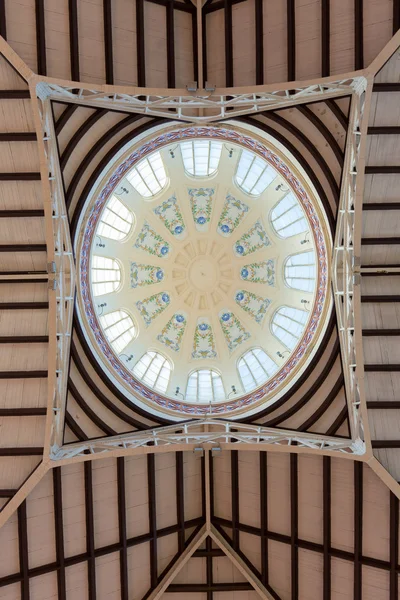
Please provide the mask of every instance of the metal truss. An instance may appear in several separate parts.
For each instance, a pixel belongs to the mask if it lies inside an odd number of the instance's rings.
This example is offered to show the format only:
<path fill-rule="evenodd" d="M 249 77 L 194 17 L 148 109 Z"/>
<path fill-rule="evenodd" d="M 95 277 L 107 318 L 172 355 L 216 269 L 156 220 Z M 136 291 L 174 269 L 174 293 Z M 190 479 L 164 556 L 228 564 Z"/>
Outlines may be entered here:
<path fill-rule="evenodd" d="M 36 94 L 43 100 L 49 99 L 79 104 L 85 106 L 105 108 L 111 110 L 121 110 L 140 114 L 196 123 L 206 123 L 304 103 L 319 99 L 323 100 L 351 94 L 358 88 L 363 77 L 351 75 L 343 79 L 327 78 L 305 83 L 301 85 L 294 83 L 278 85 L 259 86 L 252 88 L 217 89 L 211 92 L 200 90 L 192 93 L 185 90 L 168 90 L 87 84 L 68 82 L 64 84 L 43 77 L 37 85 Z"/>
<path fill-rule="evenodd" d="M 347 438 L 324 436 L 287 430 L 280 430 L 254 425 L 250 425 L 224 419 L 206 418 L 148 430 L 82 442 L 72 443 L 61 447 L 53 446 L 51 450 L 50 459 L 60 461 L 81 457 L 88 458 L 88 453 L 92 455 L 105 454 L 112 450 L 127 451 L 131 454 L 156 451 L 156 447 L 165 451 L 176 451 L 176 446 L 186 445 L 190 449 L 196 448 L 219 447 L 224 448 L 228 444 L 234 444 L 234 448 L 244 450 L 248 449 L 253 450 L 256 444 L 258 450 L 265 450 L 272 446 L 280 446 L 288 449 L 296 447 L 306 450 L 334 451 L 343 454 L 351 454 L 362 455 L 365 451 L 365 446 L 361 439 L 354 441 Z"/>

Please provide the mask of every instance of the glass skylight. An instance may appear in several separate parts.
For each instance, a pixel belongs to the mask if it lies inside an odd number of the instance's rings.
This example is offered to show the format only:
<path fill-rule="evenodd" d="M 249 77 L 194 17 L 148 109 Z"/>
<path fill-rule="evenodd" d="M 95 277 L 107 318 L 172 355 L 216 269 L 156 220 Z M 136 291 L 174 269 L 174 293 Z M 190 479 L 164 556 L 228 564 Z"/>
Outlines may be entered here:
<path fill-rule="evenodd" d="M 115 240 L 120 241 L 127 237 L 131 229 L 133 222 L 133 213 L 114 195 L 111 197 L 103 211 L 97 230 L 97 234 L 101 236 Z"/>
<path fill-rule="evenodd" d="M 273 167 L 269 165 L 266 161 L 252 152 L 244 149 L 241 153 L 235 176 L 235 180 L 238 186 L 245 192 L 251 195 L 257 196 L 261 194 L 276 177 L 276 173 Z"/>
<path fill-rule="evenodd" d="M 278 367 L 276 363 L 267 355 L 263 349 L 259 348 L 254 348 L 243 354 L 238 363 L 238 368 L 241 381 L 245 392 L 249 392 L 266 381 L 277 371 Z"/>
<path fill-rule="evenodd" d="M 205 403 L 224 400 L 225 398 L 225 393 L 221 377 L 217 371 L 206 369 L 201 369 L 194 372 L 189 376 L 186 391 L 185 400 L 189 402 L 198 402 Z"/>
<path fill-rule="evenodd" d="M 192 140 L 194 141 L 181 142 L 180 144 L 181 152 L 185 170 L 188 174 L 197 177 L 209 177 L 217 171 L 220 159 L 222 148 L 222 142 L 207 140 Z"/>
<path fill-rule="evenodd" d="M 316 270 L 315 259 L 315 255 L 313 251 L 310 251 L 292 255 L 288 258 L 285 265 L 285 280 L 288 286 L 302 291 L 313 292 L 315 287 Z"/>
<path fill-rule="evenodd" d="M 113 259 L 95 255 L 92 257 L 91 270 L 91 279 L 93 294 L 95 297 L 113 292 L 119 287 L 121 280 L 121 271 L 118 262 Z"/>
<path fill-rule="evenodd" d="M 160 152 L 157 151 L 148 157 L 143 159 L 127 174 L 127 178 L 130 183 L 141 196 L 146 197 L 151 197 L 159 193 L 167 184 L 167 177 L 162 158 Z"/>
<path fill-rule="evenodd" d="M 128 314 L 128 313 L 122 310 L 117 310 L 100 316 L 100 322 L 103 328 L 105 334 L 112 347 L 117 354 L 120 354 L 126 347 L 134 337 L 136 332 L 136 328 L 132 319 Z"/>
<path fill-rule="evenodd" d="M 308 312 L 303 310 L 286 306 L 281 306 L 275 313 L 272 320 L 271 327 L 272 332 L 280 342 L 290 350 L 294 349 L 304 330 L 308 316 Z"/>
<path fill-rule="evenodd" d="M 309 227 L 302 209 L 293 193 L 289 192 L 283 199 L 278 202 L 271 212 L 271 220 L 273 228 L 280 237 L 287 238 L 303 232 L 308 231 Z"/>
<path fill-rule="evenodd" d="M 135 365 L 132 371 L 134 375 L 150 388 L 157 390 L 162 393 L 165 393 L 167 389 L 172 369 L 170 362 L 165 357 L 158 353 L 153 351 L 150 351 L 145 353 Z"/>

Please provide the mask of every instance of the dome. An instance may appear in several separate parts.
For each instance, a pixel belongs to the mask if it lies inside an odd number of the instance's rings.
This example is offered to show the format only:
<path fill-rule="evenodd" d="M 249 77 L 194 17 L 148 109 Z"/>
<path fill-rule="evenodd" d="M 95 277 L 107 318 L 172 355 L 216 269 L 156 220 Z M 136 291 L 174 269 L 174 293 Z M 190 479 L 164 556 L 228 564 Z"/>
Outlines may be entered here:
<path fill-rule="evenodd" d="M 154 131 L 116 157 L 94 188 L 83 213 L 76 244 L 79 268 L 78 303 L 81 322 L 89 343 L 103 368 L 131 400 L 155 411 L 172 414 L 243 414 L 275 401 L 296 381 L 319 344 L 331 306 L 329 290 L 329 262 L 331 242 L 323 209 L 312 187 L 291 156 L 278 144 L 235 123 L 220 127 L 177 127 Z"/>

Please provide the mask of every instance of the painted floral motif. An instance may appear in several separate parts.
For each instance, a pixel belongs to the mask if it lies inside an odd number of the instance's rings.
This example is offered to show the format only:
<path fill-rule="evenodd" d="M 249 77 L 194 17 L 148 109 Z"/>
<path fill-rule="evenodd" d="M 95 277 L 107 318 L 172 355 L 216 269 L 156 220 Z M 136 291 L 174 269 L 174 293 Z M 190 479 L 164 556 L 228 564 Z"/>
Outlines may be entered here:
<path fill-rule="evenodd" d="M 256 263 L 252 263 L 245 266 L 241 268 L 240 273 L 241 279 L 252 282 L 266 284 L 274 287 L 275 281 L 275 259 L 269 259 L 269 260 Z"/>
<path fill-rule="evenodd" d="M 154 256 L 160 257 L 167 257 L 171 249 L 170 244 L 166 241 L 146 222 L 145 222 L 142 228 L 134 245 L 135 248 L 140 248 L 150 254 Z"/>
<path fill-rule="evenodd" d="M 163 269 L 150 265 L 133 262 L 131 264 L 131 288 L 155 284 L 161 282 L 164 277 L 164 273 Z"/>
<path fill-rule="evenodd" d="M 179 205 L 177 204 L 177 200 L 175 194 L 166 200 L 159 206 L 154 209 L 154 213 L 159 217 L 165 226 L 169 230 L 171 234 L 180 239 L 184 238 L 186 234 L 184 221 L 182 215 Z"/>
<path fill-rule="evenodd" d="M 149 326 L 153 320 L 165 310 L 170 303 L 170 295 L 166 292 L 160 292 L 162 293 L 155 294 L 141 301 L 136 302 L 136 306 L 140 314 L 145 322 L 146 326 Z"/>
<path fill-rule="evenodd" d="M 175 313 L 173 316 L 164 327 L 161 332 L 162 333 L 157 336 L 157 340 L 164 344 L 169 348 L 177 352 L 180 350 L 180 345 L 186 328 L 187 320 L 186 314 L 182 313 Z"/>
<path fill-rule="evenodd" d="M 217 355 L 213 331 L 210 322 L 207 318 L 198 318 L 194 336 L 192 358 L 195 359 L 216 358 Z"/>
<path fill-rule="evenodd" d="M 231 353 L 241 344 L 250 338 L 250 333 L 247 332 L 236 316 L 231 312 L 223 309 L 219 314 L 219 319 L 223 333 L 229 349 Z"/>
<path fill-rule="evenodd" d="M 238 305 L 246 312 L 255 319 L 256 323 L 261 323 L 266 313 L 267 309 L 271 302 L 271 300 L 258 296 L 251 292 L 244 290 L 238 290 L 235 295 L 235 300 Z"/>
<path fill-rule="evenodd" d="M 208 224 L 210 220 L 212 211 L 212 197 L 215 191 L 213 188 L 190 188 L 188 191 L 190 200 L 190 204 L 196 229 L 199 231 L 208 231 Z"/>
<path fill-rule="evenodd" d="M 224 237 L 229 237 L 238 226 L 246 214 L 249 210 L 248 206 L 228 193 L 219 219 L 217 231 Z"/>
<path fill-rule="evenodd" d="M 235 256 L 245 256 L 254 252 L 264 247 L 268 247 L 271 243 L 260 220 L 257 221 L 235 244 L 233 248 Z"/>

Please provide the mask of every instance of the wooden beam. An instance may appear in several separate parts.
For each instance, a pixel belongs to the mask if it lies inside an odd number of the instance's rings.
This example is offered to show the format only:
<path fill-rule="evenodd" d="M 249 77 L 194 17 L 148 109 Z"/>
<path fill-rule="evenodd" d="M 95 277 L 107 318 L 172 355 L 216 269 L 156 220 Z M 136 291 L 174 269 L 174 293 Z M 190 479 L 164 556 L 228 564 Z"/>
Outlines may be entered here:
<path fill-rule="evenodd" d="M 400 132 L 400 126 L 369 126 L 367 132 L 368 135 L 398 135 Z"/>
<path fill-rule="evenodd" d="M 400 166 L 392 165 L 394 166 L 366 166 L 365 169 L 365 174 L 369 175 L 372 174 L 396 174 L 400 173 Z"/>
<path fill-rule="evenodd" d="M 77 145 L 93 126 L 104 116 L 110 112 L 106 109 L 95 109 L 93 113 L 85 120 L 70 139 L 61 155 L 60 160 L 60 166 L 63 171 L 70 157 L 73 153 Z"/>
<path fill-rule="evenodd" d="M 29 564 L 28 541 L 27 521 L 26 500 L 20 504 L 17 510 L 18 518 L 18 533 L 19 555 L 20 569 L 22 577 L 21 578 L 21 600 L 30 600 L 29 579 Z"/>
<path fill-rule="evenodd" d="M 215 583 L 210 586 L 206 584 L 170 584 L 166 591 L 169 593 L 184 593 L 188 594 L 197 593 L 219 592 L 254 591 L 252 585 L 248 582 L 238 582 L 234 583 Z"/>
<path fill-rule="evenodd" d="M 21 343 L 48 343 L 48 336 L 0 336 L 0 344 Z"/>
<path fill-rule="evenodd" d="M 215 0 L 215 1 L 211 3 L 206 0 L 206 1 L 203 6 L 203 13 L 205 14 L 209 14 L 225 8 L 225 0 Z M 247 1 L 245 0 L 230 0 L 232 6 L 239 3 Z"/>
<path fill-rule="evenodd" d="M 117 432 L 107 424 L 95 410 L 85 400 L 84 396 L 76 386 L 74 382 L 70 376 L 68 382 L 68 391 L 71 395 L 79 407 L 94 424 L 102 431 L 109 436 L 117 435 Z M 89 384 L 89 389 L 94 393 L 93 387 Z"/>
<path fill-rule="evenodd" d="M 362 295 L 361 298 L 361 302 L 364 303 L 391 303 L 400 302 L 400 295 Z"/>
<path fill-rule="evenodd" d="M 324 455 L 323 460 L 323 600 L 331 600 L 331 558 L 330 554 L 331 540 L 331 458 Z"/>
<path fill-rule="evenodd" d="M 176 475 L 176 487 L 177 509 L 177 523 L 179 527 L 178 536 L 178 549 L 181 554 L 184 550 L 185 544 L 184 511 L 184 473 L 183 456 L 183 452 L 179 451 L 180 452 L 176 452 L 176 461 L 175 465 Z"/>
<path fill-rule="evenodd" d="M 73 81 L 80 81 L 79 50 L 79 37 L 78 14 L 77 0 L 68 0 L 69 18 L 69 32 L 70 54 L 70 63 L 71 77 Z"/>
<path fill-rule="evenodd" d="M 58 566 L 57 574 L 58 600 L 67 600 L 66 589 L 65 565 L 64 542 L 63 513 L 62 480 L 61 467 L 57 467 L 53 469 L 53 484 L 54 506 L 54 521 L 55 529 L 56 551 L 56 558 Z"/>
<path fill-rule="evenodd" d="M 173 0 L 168 0 L 166 11 L 166 33 L 167 55 L 167 84 L 168 88 L 175 88 L 175 43 L 174 10 L 174 5 Z"/>
<path fill-rule="evenodd" d="M 125 467 L 125 459 L 122 457 L 117 457 L 117 477 L 118 499 L 118 515 L 119 529 L 120 557 L 120 574 L 121 600 L 129 600 L 128 564 L 127 541 L 126 503 Z"/>
<path fill-rule="evenodd" d="M 233 37 L 232 14 L 232 7 L 231 0 L 224 0 L 224 19 L 225 41 L 225 60 L 226 82 L 226 87 L 233 87 L 234 83 L 233 68 Z"/>
<path fill-rule="evenodd" d="M 207 553 L 206 560 L 206 574 L 207 596 L 207 600 L 213 600 L 213 588 L 212 590 L 213 582 L 213 568 L 212 541 L 209 535 L 206 539 L 206 549 Z"/>
<path fill-rule="evenodd" d="M 256 85 L 264 85 L 264 46 L 263 41 L 264 37 L 263 18 L 263 0 L 255 0 L 255 42 L 256 64 Z"/>
<path fill-rule="evenodd" d="M 204 5 L 201 13 L 202 25 L 201 27 L 202 41 L 201 45 L 202 49 L 203 79 L 204 84 L 207 80 L 207 14 L 206 10 L 208 7 L 208 5 Z"/>
<path fill-rule="evenodd" d="M 298 600 L 299 596 L 299 576 L 298 553 L 298 483 L 298 454 L 290 454 L 290 495 L 291 517 L 291 600 Z"/>
<path fill-rule="evenodd" d="M 5 244 L 0 246 L 0 252 L 46 252 L 46 248 L 47 248 L 46 244 Z"/>
<path fill-rule="evenodd" d="M 44 0 L 35 0 L 36 33 L 37 59 L 37 71 L 39 75 L 47 75 L 46 54 L 45 24 Z"/>
<path fill-rule="evenodd" d="M 35 277 L 19 278 L 17 279 L 11 276 L 12 277 L 6 277 L 2 274 L 1 276 L 0 274 L 0 284 L 7 284 L 11 283 L 12 284 L 35 283 L 35 284 L 40 283 L 48 283 L 48 278 Z"/>
<path fill-rule="evenodd" d="M 0 218 L 21 218 L 44 217 L 44 210 L 40 209 L 28 209 L 14 210 L 6 209 L 4 210 L 0 210 Z"/>
<path fill-rule="evenodd" d="M 367 408 L 370 409 L 400 409 L 400 401 L 386 401 L 382 400 L 380 401 L 367 401 Z"/>
<path fill-rule="evenodd" d="M 340 167 L 343 167 L 344 159 L 344 154 L 335 138 L 328 127 L 325 124 L 308 106 L 304 105 L 299 105 L 297 108 L 314 126 L 322 135 L 326 141 L 328 143 L 338 162 Z"/>
<path fill-rule="evenodd" d="M 287 81 L 296 81 L 296 43 L 295 20 L 295 0 L 287 0 Z"/>
<path fill-rule="evenodd" d="M 377 449 L 396 448 L 400 448 L 400 439 L 398 440 L 371 440 L 372 448 Z M 399 371 L 400 369 L 400 364 L 399 366 Z"/>
<path fill-rule="evenodd" d="M 373 86 L 373 92 L 400 92 L 400 82 L 388 82 L 384 83 L 374 83 Z"/>
<path fill-rule="evenodd" d="M 0 135 L 0 142 L 33 142 L 37 140 L 36 132 L 12 132 L 8 133 L 3 131 Z"/>
<path fill-rule="evenodd" d="M 28 310 L 33 309 L 37 310 L 37 309 L 41 310 L 49 308 L 49 302 L 2 302 L 0 305 L 0 310 Z M 38 280 L 34 280 L 35 284 Z M 47 278 L 45 281 L 47 282 Z"/>
<path fill-rule="evenodd" d="M 40 181 L 40 172 L 18 172 L 8 173 L 0 172 L 0 181 Z"/>
<path fill-rule="evenodd" d="M 268 483 L 267 454 L 265 451 L 259 452 L 260 468 L 260 513 L 261 535 L 261 580 L 264 585 L 268 585 L 269 581 L 269 567 L 268 544 L 267 532 L 268 530 L 268 493 L 267 495 Z"/>
<path fill-rule="evenodd" d="M 0 498 L 10 498 L 16 494 L 18 490 L 19 489 L 0 489 Z"/>
<path fill-rule="evenodd" d="M 362 462 L 355 461 L 354 464 L 354 558 L 354 579 L 353 596 L 354 600 L 361 600 L 362 596 L 362 563 L 361 559 L 362 555 L 362 527 L 363 505 L 363 466 Z"/>
<path fill-rule="evenodd" d="M 0 417 L 29 417 L 46 416 L 47 411 L 46 407 L 28 407 L 24 408 L 20 407 L 21 408 L 0 408 Z"/>
<path fill-rule="evenodd" d="M 71 118 L 75 111 L 79 108 L 79 104 L 71 104 L 67 106 L 67 107 L 63 112 L 58 119 L 55 124 L 55 130 L 56 136 L 59 136 L 61 132 L 70 118 Z"/>
<path fill-rule="evenodd" d="M 347 130 L 348 126 L 348 118 L 343 112 L 334 99 L 329 99 L 325 101 L 326 104 L 330 109 L 344 129 Z"/>
<path fill-rule="evenodd" d="M 34 370 L 36 371 L 30 370 L 32 371 L 0 371 L 0 379 L 22 379 L 43 378 L 47 378 L 48 374 L 47 370 Z"/>
<path fill-rule="evenodd" d="M 197 15 L 197 11 L 195 8 L 192 12 L 192 44 L 193 66 L 193 80 L 198 82 L 199 76 L 199 66 L 198 43 L 198 28 Z"/>
<path fill-rule="evenodd" d="M 0 34 L 6 41 L 7 39 L 6 24 L 6 13 L 5 0 L 0 0 Z"/>
<path fill-rule="evenodd" d="M 30 99 L 30 94 L 29 90 L 0 90 L 0 100 L 13 99 Z"/>
<path fill-rule="evenodd" d="M 365 372 L 399 372 L 400 370 L 400 364 L 365 364 L 364 367 Z"/>
<path fill-rule="evenodd" d="M 239 538 L 239 531 L 237 526 L 239 522 L 239 474 L 238 455 L 238 451 L 232 449 L 231 454 L 231 494 L 232 516 L 232 544 L 234 549 L 238 550 L 240 545 Z"/>
<path fill-rule="evenodd" d="M 19 456 L 43 456 L 43 447 L 22 447 L 14 448 L 2 447 L 0 450 L 0 456 L 4 457 Z"/>
<path fill-rule="evenodd" d="M 368 337 L 376 337 L 395 336 L 399 336 L 400 334 L 400 329 L 363 329 L 362 331 L 362 335 Z"/>
<path fill-rule="evenodd" d="M 330 76 L 330 0 L 321 0 L 321 73 L 322 77 Z"/>
<path fill-rule="evenodd" d="M 95 558 L 94 516 L 93 499 L 92 462 L 84 462 L 84 469 L 85 495 L 86 534 L 87 564 L 88 590 L 88 600 L 96 600 L 96 581 Z"/>
<path fill-rule="evenodd" d="M 150 572 L 151 588 L 156 589 L 158 582 L 158 568 L 157 545 L 157 533 L 156 510 L 156 494 L 155 471 L 155 458 L 154 454 L 147 454 L 148 496 L 148 500 L 149 526 L 151 538 L 150 543 Z"/>
<path fill-rule="evenodd" d="M 383 211 L 392 210 L 400 210 L 400 202 L 385 202 L 387 203 L 382 202 L 384 203 L 363 203 L 363 211 L 378 211 L 385 210 Z"/>
<path fill-rule="evenodd" d="M 354 63 L 355 67 L 355 70 L 363 69 L 364 65 L 363 35 L 363 0 L 354 0 L 354 19 L 355 51 L 355 59 Z"/>
<path fill-rule="evenodd" d="M 390 596 L 389 600 L 398 600 L 398 573 L 399 551 L 399 500 L 394 493 L 390 492 L 390 573 Z"/>
<path fill-rule="evenodd" d="M 144 34 L 145 36 L 144 15 L 144 0 L 136 0 L 136 28 L 137 36 L 136 34 L 137 45 L 136 49 L 137 53 L 137 82 L 138 87 L 145 87 L 146 83 L 145 68 L 145 41 Z"/>
<path fill-rule="evenodd" d="M 103 10 L 104 32 L 105 61 L 106 84 L 114 84 L 113 54 L 113 46 L 112 23 L 112 0 L 103 0 Z"/>
<path fill-rule="evenodd" d="M 192 554 L 193 558 L 205 558 L 209 557 L 214 558 L 221 557 L 225 556 L 225 553 L 220 549 L 212 548 L 211 550 L 203 549 L 197 549 L 193 555 Z"/>
<path fill-rule="evenodd" d="M 370 237 L 366 238 L 362 238 L 361 240 L 361 244 L 364 245 L 396 245 L 400 244 L 400 237 L 383 237 L 375 238 Z"/>

